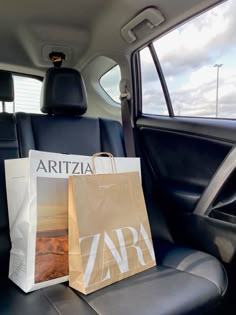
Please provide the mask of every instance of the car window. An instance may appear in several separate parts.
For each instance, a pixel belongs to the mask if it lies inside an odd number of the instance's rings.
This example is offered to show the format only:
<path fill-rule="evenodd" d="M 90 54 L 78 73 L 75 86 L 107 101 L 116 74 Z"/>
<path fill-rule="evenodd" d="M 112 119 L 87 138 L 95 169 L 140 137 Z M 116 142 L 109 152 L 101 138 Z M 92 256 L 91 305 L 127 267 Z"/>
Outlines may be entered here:
<path fill-rule="evenodd" d="M 158 74 L 152 57 L 150 51 L 148 47 L 147 47 L 140 51 L 141 78 L 142 84 L 142 111 L 144 114 L 161 115 L 168 115 L 168 112 L 166 103 L 163 92 Z"/>
<path fill-rule="evenodd" d="M 120 103 L 120 93 L 119 86 L 121 78 L 120 67 L 117 65 L 111 69 L 102 76 L 100 80 L 100 84 L 101 86 L 113 101 L 117 103 Z"/>
<path fill-rule="evenodd" d="M 164 36 L 153 43 L 156 50 L 168 87 L 175 115 L 180 116 L 185 116 L 221 118 L 236 118 L 236 95 L 235 91 L 236 73 L 236 60 L 235 23 L 234 14 L 231 13 L 236 11 L 236 5 L 235 1 L 226 1 L 226 2 L 197 17 Z"/>
<path fill-rule="evenodd" d="M 18 75 L 14 75 L 13 78 L 14 83 L 15 99 L 14 103 L 15 108 L 15 112 L 41 113 L 40 112 L 40 98 L 42 83 L 40 80 L 23 76 Z M 12 113 L 13 111 L 13 103 L 5 103 L 6 109 L 6 111 Z"/>

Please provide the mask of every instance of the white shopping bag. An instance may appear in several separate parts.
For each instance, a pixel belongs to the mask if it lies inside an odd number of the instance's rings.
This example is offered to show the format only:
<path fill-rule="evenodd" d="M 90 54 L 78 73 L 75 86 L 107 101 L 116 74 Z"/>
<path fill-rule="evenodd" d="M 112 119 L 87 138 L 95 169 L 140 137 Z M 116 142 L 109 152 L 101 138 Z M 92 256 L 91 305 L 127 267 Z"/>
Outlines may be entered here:
<path fill-rule="evenodd" d="M 26 292 L 42 288 L 51 285 L 67 281 L 69 272 L 68 271 L 68 177 L 72 175 L 92 175 L 92 166 L 91 168 L 92 157 L 49 153 L 37 151 L 30 151 L 29 158 L 10 160 L 5 161 L 6 181 L 10 229 L 10 234 L 12 245 L 10 257 L 9 278 Z M 127 172 L 140 172 L 140 159 L 136 158 L 115 158 L 118 173 Z M 102 174 L 111 173 L 111 164 L 108 157 L 98 157 L 96 163 L 96 170 L 98 174 Z"/>

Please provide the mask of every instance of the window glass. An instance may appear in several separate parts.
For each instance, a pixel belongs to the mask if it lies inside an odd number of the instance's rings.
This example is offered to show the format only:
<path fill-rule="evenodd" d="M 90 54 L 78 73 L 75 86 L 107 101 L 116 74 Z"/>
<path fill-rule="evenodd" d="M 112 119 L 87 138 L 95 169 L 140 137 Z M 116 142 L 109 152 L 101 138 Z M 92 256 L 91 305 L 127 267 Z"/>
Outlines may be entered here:
<path fill-rule="evenodd" d="M 41 113 L 40 112 L 40 96 L 41 92 L 42 82 L 36 79 L 18 75 L 14 75 L 13 78 L 14 83 L 15 99 L 15 112 Z M 13 111 L 13 103 L 6 103 L 6 111 L 12 113 Z"/>
<path fill-rule="evenodd" d="M 162 67 L 167 83 L 175 115 L 180 116 L 187 116 L 221 118 L 236 118 L 236 46 L 235 27 L 236 1 L 230 0 L 199 16 L 190 21 L 156 41 L 154 45 Z"/>
<path fill-rule="evenodd" d="M 168 115 L 168 111 L 163 92 L 157 71 L 152 57 L 150 51 L 148 47 L 147 47 L 140 51 L 141 74 L 142 82 L 142 111 L 144 114 L 159 115 Z"/>
<path fill-rule="evenodd" d="M 121 78 L 120 67 L 117 65 L 103 75 L 100 80 L 100 83 L 102 87 L 112 100 L 118 103 L 120 103 L 120 92 L 119 87 Z"/>

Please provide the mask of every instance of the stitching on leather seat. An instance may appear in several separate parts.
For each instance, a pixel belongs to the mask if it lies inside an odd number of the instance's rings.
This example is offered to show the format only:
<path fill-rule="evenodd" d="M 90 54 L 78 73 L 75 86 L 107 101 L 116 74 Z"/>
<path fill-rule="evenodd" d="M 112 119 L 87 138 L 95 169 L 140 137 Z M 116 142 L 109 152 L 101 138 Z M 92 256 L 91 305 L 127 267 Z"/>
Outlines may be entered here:
<path fill-rule="evenodd" d="M 226 286 L 223 292 L 222 291 L 222 296 L 224 296 L 227 290 L 229 281 L 228 280 L 228 275 L 225 268 L 223 264 L 222 263 L 222 268 L 224 272 L 226 280 Z"/>
<path fill-rule="evenodd" d="M 78 295 L 78 297 L 82 299 L 86 304 L 87 305 L 97 314 L 99 315 L 103 315 L 102 314 L 97 312 L 97 310 L 95 310 L 95 308 L 88 303 L 89 302 L 85 300 L 87 299 L 84 299 L 83 295 L 78 294 L 78 292 L 74 292 Z"/>
<path fill-rule="evenodd" d="M 40 290 L 45 297 L 52 306 L 56 312 L 60 315 L 62 315 L 62 314 L 50 298 L 42 288 L 41 290 Z"/>
<path fill-rule="evenodd" d="M 193 272 L 190 269 L 189 271 L 183 265 L 181 268 L 181 265 L 185 260 L 187 258 L 194 255 L 199 254 L 203 254 L 203 252 L 199 251 L 195 253 L 191 253 L 188 257 L 187 255 L 178 265 L 174 266 L 170 264 L 166 263 L 166 264 L 162 262 L 162 265 L 168 267 L 168 268 L 172 268 L 182 272 L 184 272 L 191 275 L 207 280 L 215 285 L 219 290 L 221 295 L 224 296 L 225 292 L 227 291 L 228 283 L 228 276 L 223 264 L 219 262 L 220 266 L 221 264 L 221 269 L 222 269 L 225 276 L 226 284 L 225 288 L 222 287 L 217 284 L 217 282 L 212 281 L 212 280 Z M 212 259 L 215 259 L 215 257 L 205 253 L 205 256 L 207 256 Z M 190 267 L 192 263 L 193 262 L 191 262 Z M 204 257 L 200 258 L 203 259 L 203 258 Z M 168 255 L 167 256 L 168 258 Z"/>
<path fill-rule="evenodd" d="M 176 270 L 180 272 L 182 272 L 186 274 L 191 275 L 191 276 L 200 278 L 206 281 L 207 281 L 215 286 L 218 290 L 221 296 L 223 296 L 222 291 L 222 290 L 217 284 L 206 278 L 205 278 L 202 276 L 187 272 L 183 270 L 178 269 L 173 267 L 171 267 L 167 265 L 162 265 L 164 266 L 171 269 Z"/>

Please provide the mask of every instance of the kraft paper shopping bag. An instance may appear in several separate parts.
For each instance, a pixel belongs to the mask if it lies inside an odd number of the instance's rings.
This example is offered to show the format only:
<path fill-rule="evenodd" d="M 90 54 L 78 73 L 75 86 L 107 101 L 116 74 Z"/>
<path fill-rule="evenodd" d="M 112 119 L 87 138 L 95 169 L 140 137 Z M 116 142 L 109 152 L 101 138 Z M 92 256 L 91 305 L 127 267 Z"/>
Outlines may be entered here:
<path fill-rule="evenodd" d="M 69 177 L 69 285 L 82 293 L 87 294 L 145 270 L 150 268 L 156 265 L 150 229 L 139 173 L 138 172 L 120 173 L 116 173 L 115 160 L 111 157 L 114 173 L 97 175 L 93 166 L 95 176 L 73 176 Z"/>

